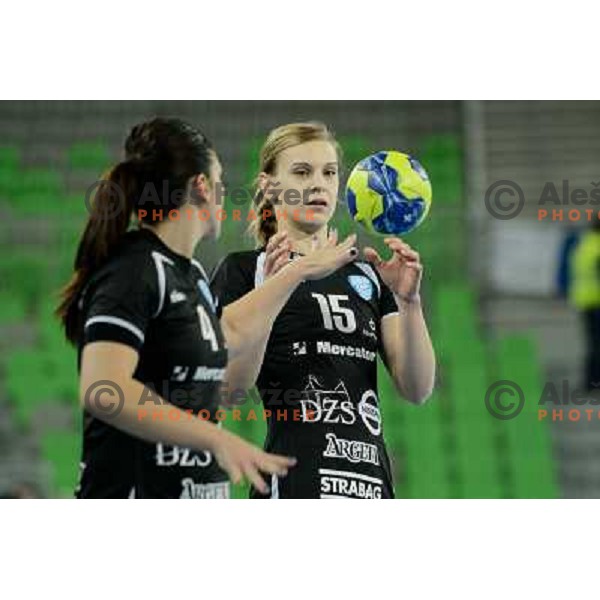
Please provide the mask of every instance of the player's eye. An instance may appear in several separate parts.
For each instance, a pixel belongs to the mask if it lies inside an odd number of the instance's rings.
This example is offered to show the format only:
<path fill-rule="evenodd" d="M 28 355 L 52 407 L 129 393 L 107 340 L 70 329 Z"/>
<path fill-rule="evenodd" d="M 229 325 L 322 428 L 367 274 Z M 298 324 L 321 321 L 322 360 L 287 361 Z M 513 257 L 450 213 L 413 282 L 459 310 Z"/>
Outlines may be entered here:
<path fill-rule="evenodd" d="M 337 173 L 338 172 L 334 169 L 330 169 L 325 171 L 325 176 L 330 177 L 335 177 Z"/>
<path fill-rule="evenodd" d="M 309 173 L 310 172 L 306 169 L 298 169 L 294 170 L 294 173 L 301 176 L 307 176 Z"/>

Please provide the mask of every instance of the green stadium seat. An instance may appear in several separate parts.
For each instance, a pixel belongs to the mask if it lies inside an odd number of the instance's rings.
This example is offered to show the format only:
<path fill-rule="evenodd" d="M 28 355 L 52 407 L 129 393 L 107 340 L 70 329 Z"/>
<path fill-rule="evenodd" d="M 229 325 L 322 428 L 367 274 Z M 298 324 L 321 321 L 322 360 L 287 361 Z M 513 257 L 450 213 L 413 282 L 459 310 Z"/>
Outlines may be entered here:
<path fill-rule="evenodd" d="M 20 171 L 19 175 L 21 179 L 19 189 L 23 194 L 36 193 L 52 192 L 58 195 L 62 192 L 63 180 L 62 173 L 56 169 L 46 168 L 37 168 L 35 169 L 25 169 Z"/>
<path fill-rule="evenodd" d="M 51 273 L 48 262 L 48 253 L 43 254 L 30 251 L 12 254 L 5 254 L 0 257 L 0 293 L 13 295 L 20 298 L 29 305 L 40 300 L 46 296 L 51 288 Z"/>
<path fill-rule="evenodd" d="M 262 408 L 261 404 L 255 404 L 254 399 L 258 397 L 258 393 L 255 389 L 248 393 L 245 403 L 234 407 L 235 411 L 240 411 L 240 418 L 234 420 L 232 410 L 228 410 L 227 417 L 223 423 L 224 428 L 252 443 L 259 447 L 263 446 L 266 433 L 266 423 L 263 419 Z M 244 499 L 248 498 L 250 486 L 247 481 L 242 483 L 231 486 L 231 497 L 235 499 Z M 251 409 L 256 416 L 256 420 L 248 419 Z"/>
<path fill-rule="evenodd" d="M 460 156 L 462 152 L 461 147 L 461 142 L 457 135 L 450 134 L 440 134 L 428 136 L 424 141 L 421 146 L 423 152 L 429 155 L 440 156 Z"/>
<path fill-rule="evenodd" d="M 405 489 L 400 491 L 400 495 L 412 498 L 445 498 L 453 496 L 450 480 L 450 465 L 451 457 L 446 448 L 446 437 L 443 423 L 444 417 L 441 394 L 437 390 L 424 406 L 405 406 L 404 415 L 404 442 L 406 454 L 403 458 L 405 477 Z"/>
<path fill-rule="evenodd" d="M 29 429 L 31 421 L 35 414 L 40 408 L 52 405 L 58 406 L 59 402 L 53 398 L 52 383 L 50 379 L 35 373 L 28 373 L 26 372 L 19 375 L 7 377 L 6 387 L 13 409 L 13 419 L 15 424 L 18 429 L 23 431 Z"/>
<path fill-rule="evenodd" d="M 488 414 L 488 419 L 472 419 L 457 417 L 453 434 L 454 442 L 455 462 L 460 488 L 459 496 L 463 498 L 501 498 L 506 495 L 501 477 L 501 465 L 499 460 L 494 427 Z"/>
<path fill-rule="evenodd" d="M 489 498 L 504 497 L 506 493 L 502 477 L 497 445 L 497 424 L 487 410 L 485 404 L 486 391 L 491 382 L 487 357 L 488 353 L 479 333 L 475 294 L 467 284 L 457 283 L 439 285 L 435 297 L 434 316 L 433 321 L 435 330 L 434 337 L 444 375 L 444 392 L 447 396 L 452 420 L 451 430 L 456 476 L 456 492 L 459 498 Z"/>
<path fill-rule="evenodd" d="M 369 143 L 364 137 L 358 136 L 344 136 L 337 139 L 342 151 L 342 175 L 348 175 L 356 164 L 358 162 L 369 155 L 372 151 Z M 338 231 L 338 235 L 340 240 L 345 238 L 358 230 L 358 226 L 351 218 L 346 206 L 343 194 L 343 188 L 341 188 L 340 197 L 335 216 L 335 226 Z M 345 184 L 345 177 L 342 176 L 341 181 L 342 185 Z M 375 245 L 380 244 L 382 240 L 375 240 Z M 382 251 L 382 245 L 376 248 Z"/>
<path fill-rule="evenodd" d="M 13 406 L 15 421 L 19 428 L 24 429 L 28 428 L 34 415 L 40 407 L 50 404 L 59 405 L 66 403 L 77 404 L 78 392 L 78 382 L 76 372 L 75 350 L 69 350 L 61 352 L 40 350 L 16 350 L 7 356 L 6 367 L 6 386 L 9 400 Z"/>
<path fill-rule="evenodd" d="M 41 453 L 43 458 L 50 463 L 52 470 L 52 481 L 54 489 L 61 497 L 68 497 L 72 496 L 77 483 L 79 469 L 81 440 L 80 435 L 74 432 L 53 431 L 44 434 L 41 440 Z"/>
<path fill-rule="evenodd" d="M 21 192 L 14 195 L 11 203 L 11 207 L 14 212 L 34 216 L 41 216 L 50 219 L 57 219 L 56 227 L 62 227 L 71 223 L 77 223 L 80 227 L 89 214 L 88 210 L 85 203 L 85 193 L 65 195 L 56 193 L 55 191 L 47 190 L 48 191 L 30 192 Z"/>
<path fill-rule="evenodd" d="M 36 308 L 38 330 L 41 347 L 47 350 L 56 351 L 61 351 L 68 348 L 61 325 L 54 313 L 57 302 L 45 297 L 44 301 L 40 302 Z"/>
<path fill-rule="evenodd" d="M 20 149 L 16 146 L 10 146 L 4 145 L 0 147 L 0 168 L 7 168 L 16 170 L 18 168 L 21 161 L 21 154 Z"/>
<path fill-rule="evenodd" d="M 504 455 L 505 467 L 510 474 L 510 479 L 513 485 L 511 497 L 522 498 L 558 498 L 558 491 L 552 456 L 552 447 L 549 429 L 546 421 L 539 421 L 537 415 L 537 402 L 542 390 L 542 377 L 539 369 L 534 341 L 530 337 L 522 335 L 510 335 L 498 340 L 496 361 L 498 366 L 496 375 L 499 380 L 506 380 L 514 382 L 521 387 L 525 401 L 521 414 L 510 420 L 499 421 L 499 429 L 506 447 Z"/>
<path fill-rule="evenodd" d="M 493 454 L 489 454 L 466 451 L 460 448 L 457 457 L 457 466 L 459 473 L 458 485 L 459 497 L 464 498 L 491 498 L 504 498 L 505 494 L 498 465 L 497 456 Z"/>
<path fill-rule="evenodd" d="M 18 215 L 37 217 L 42 217 L 46 215 L 58 215 L 62 214 L 62 208 L 60 202 L 60 196 L 53 191 L 49 190 L 43 191 L 31 192 L 21 191 L 11 197 L 10 207 L 12 212 Z"/>
<path fill-rule="evenodd" d="M 342 152 L 343 169 L 348 175 L 358 162 L 379 149 L 373 148 L 367 139 L 361 136 L 343 136 L 338 139 Z"/>
<path fill-rule="evenodd" d="M 466 285 L 457 284 L 455 285 L 446 285 L 440 288 L 436 300 L 439 310 L 446 315 L 454 314 L 455 318 L 463 321 L 473 319 L 476 314 L 475 297 L 473 289 Z"/>
<path fill-rule="evenodd" d="M 435 201 L 448 205 L 457 204 L 463 201 L 463 164 L 461 142 L 457 136 L 451 135 L 438 135 L 427 138 L 423 143 L 420 150 L 419 159 L 426 169 L 432 182 L 433 192 Z"/>
<path fill-rule="evenodd" d="M 9 165 L 5 166 L 0 164 L 0 199 L 7 203 L 19 190 L 19 188 L 22 181 L 22 176 L 18 170 Z"/>
<path fill-rule="evenodd" d="M 0 294 L 0 325 L 10 325 L 26 321 L 27 309 L 26 304 L 21 297 L 8 294 L 7 292 Z"/>
<path fill-rule="evenodd" d="M 74 262 L 80 240 L 84 230 L 87 215 L 72 215 L 72 219 L 61 219 L 56 228 L 57 234 L 55 241 L 56 254 L 57 258 L 57 281 L 60 287 L 72 276 L 74 267 Z"/>
<path fill-rule="evenodd" d="M 394 424 L 401 427 L 404 419 L 404 402 L 391 377 L 381 357 L 378 357 L 377 364 L 378 390 L 379 403 L 381 411 L 385 414 L 385 423 L 390 424 Z"/>
<path fill-rule="evenodd" d="M 81 216 L 87 218 L 89 214 L 89 210 L 86 204 L 86 192 L 82 190 L 82 192 L 61 197 L 60 204 L 62 208 L 62 213 L 66 215 L 71 215 L 75 217 Z M 88 199 L 91 203 L 92 198 Z"/>
<path fill-rule="evenodd" d="M 247 144 L 245 150 L 245 168 L 243 171 L 243 180 L 242 185 L 247 186 L 249 190 L 254 190 L 254 181 L 258 172 L 260 157 L 260 152 L 263 142 L 263 138 L 257 137 L 250 140 Z"/>
<path fill-rule="evenodd" d="M 456 349 L 459 344 L 463 350 L 471 345 L 480 347 L 479 334 L 476 327 L 476 311 L 474 293 L 471 288 L 463 284 L 445 284 L 438 287 L 434 300 L 434 310 L 433 319 L 437 333 L 437 338 L 444 348 Z"/>
<path fill-rule="evenodd" d="M 111 156 L 108 148 L 103 142 L 83 142 L 72 145 L 67 152 L 67 163 L 70 168 L 82 170 L 93 170 L 100 174 L 111 165 Z"/>
<path fill-rule="evenodd" d="M 49 301 L 45 301 L 38 306 L 37 313 L 37 319 L 39 342 L 39 352 L 46 357 L 50 365 L 52 385 L 60 401 L 77 403 L 78 393 L 78 382 L 76 370 L 77 360 L 77 353 L 74 347 L 68 343 L 64 336 L 64 332 L 60 323 L 54 314 L 55 304 Z"/>
<path fill-rule="evenodd" d="M 61 173 L 54 169 L 38 169 L 26 169 L 10 174 L 8 181 L 4 182 L 7 187 L 4 194 L 11 209 L 15 211 L 30 215 L 35 214 L 55 213 L 60 212 L 58 200 L 61 196 L 63 183 Z"/>

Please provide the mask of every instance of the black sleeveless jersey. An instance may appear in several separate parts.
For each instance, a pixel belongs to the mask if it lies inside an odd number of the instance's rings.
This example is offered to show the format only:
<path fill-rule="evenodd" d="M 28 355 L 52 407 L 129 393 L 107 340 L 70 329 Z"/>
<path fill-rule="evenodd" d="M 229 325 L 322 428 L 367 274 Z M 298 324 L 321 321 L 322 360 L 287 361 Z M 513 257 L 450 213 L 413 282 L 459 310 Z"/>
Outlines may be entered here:
<path fill-rule="evenodd" d="M 93 277 L 83 291 L 79 303 L 79 363 L 84 344 L 99 341 L 109 341 L 128 345 L 138 351 L 140 358 L 133 377 L 179 408 L 214 422 L 219 402 L 219 391 L 227 360 L 227 352 L 207 278 L 200 264 L 172 251 L 151 231 L 143 229 L 127 233 L 119 247 L 109 260 Z M 75 495 L 80 498 L 214 498 L 229 497 L 229 480 L 209 452 L 145 441 L 130 435 L 95 417 L 86 410 L 84 414 L 84 431 L 80 483 Z M 110 415 L 119 408 L 118 392 L 111 388 L 110 382 L 98 383 L 98 390 L 89 390 L 88 402 L 95 402 Z M 137 400 L 139 418 L 152 419 L 159 400 L 149 392 Z"/>
<path fill-rule="evenodd" d="M 294 292 L 274 322 L 257 382 L 267 418 L 266 451 L 297 457 L 298 463 L 285 478 L 272 477 L 271 497 L 288 498 L 393 498 L 393 488 L 390 465 L 383 437 L 382 420 L 378 400 L 377 357 L 381 349 L 381 320 L 399 312 L 393 295 L 370 264 L 355 261 L 321 280 L 302 282 Z M 210 280 L 220 314 L 222 308 L 263 283 L 264 249 L 230 254 L 218 265 Z M 253 489 L 252 497 L 262 497 Z"/>

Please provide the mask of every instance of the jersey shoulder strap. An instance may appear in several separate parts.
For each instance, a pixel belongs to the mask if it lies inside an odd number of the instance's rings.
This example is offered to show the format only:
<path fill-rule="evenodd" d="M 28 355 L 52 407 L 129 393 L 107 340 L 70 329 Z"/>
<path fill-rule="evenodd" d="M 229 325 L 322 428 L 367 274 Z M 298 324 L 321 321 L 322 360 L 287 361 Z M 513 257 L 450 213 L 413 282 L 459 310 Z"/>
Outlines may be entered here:
<path fill-rule="evenodd" d="M 357 261 L 353 264 L 364 273 L 371 281 L 375 286 L 377 293 L 378 297 L 381 297 L 381 283 L 378 275 L 372 265 L 367 262 L 363 261 Z"/>

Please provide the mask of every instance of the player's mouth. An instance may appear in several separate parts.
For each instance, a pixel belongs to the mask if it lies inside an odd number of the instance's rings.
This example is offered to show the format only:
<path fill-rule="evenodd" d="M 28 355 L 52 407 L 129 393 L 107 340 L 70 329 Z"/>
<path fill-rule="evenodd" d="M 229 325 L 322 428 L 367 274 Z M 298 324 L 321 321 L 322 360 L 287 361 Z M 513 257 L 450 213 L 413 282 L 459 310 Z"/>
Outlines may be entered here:
<path fill-rule="evenodd" d="M 306 206 L 308 206 L 312 208 L 327 208 L 328 206 L 328 202 L 323 198 L 313 198 L 306 203 Z"/>

